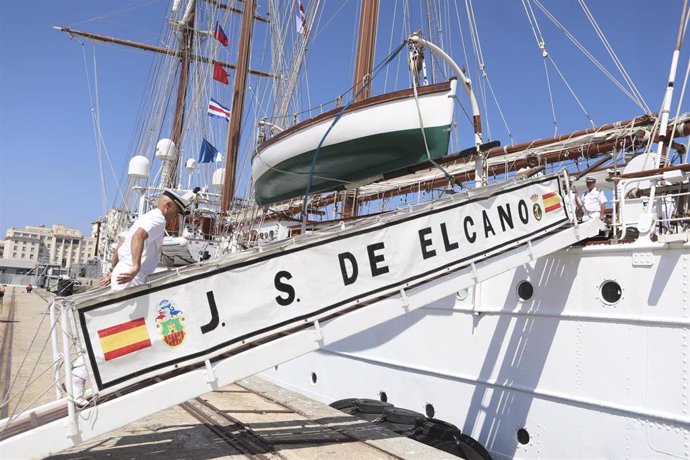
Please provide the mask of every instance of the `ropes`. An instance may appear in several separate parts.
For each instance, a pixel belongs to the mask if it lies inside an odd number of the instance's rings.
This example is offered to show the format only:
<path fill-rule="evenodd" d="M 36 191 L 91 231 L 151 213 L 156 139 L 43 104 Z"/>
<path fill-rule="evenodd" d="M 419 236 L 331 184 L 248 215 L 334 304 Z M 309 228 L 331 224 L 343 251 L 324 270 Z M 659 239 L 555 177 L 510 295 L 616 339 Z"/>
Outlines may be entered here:
<path fill-rule="evenodd" d="M 375 67 L 372 72 L 372 77 L 366 81 L 362 87 L 338 113 L 317 146 L 312 161 L 309 174 L 302 207 L 303 219 L 303 226 L 306 225 L 307 215 L 307 199 L 310 191 L 317 159 L 320 150 L 329 133 L 345 112 L 357 98 L 370 84 L 380 69 L 391 61 L 404 47 L 406 42 L 404 40 L 384 61 Z"/>
<path fill-rule="evenodd" d="M 671 137 L 672 139 L 677 127 L 679 119 L 681 105 L 684 98 L 685 93 L 689 75 L 690 71 L 690 59 L 689 59 L 685 74 L 682 88 L 680 96 L 677 105 L 677 110 L 674 122 L 670 131 L 672 133 Z M 664 167 L 669 165 L 669 160 L 670 156 L 667 155 Z"/>
<path fill-rule="evenodd" d="M 637 102 L 644 107 L 646 113 L 650 113 L 650 110 L 641 94 L 625 69 L 620 60 L 609 43 L 600 27 L 586 5 L 584 0 L 577 0 L 592 25 L 609 55 L 618 69 L 630 90 L 635 96 Z"/>
<path fill-rule="evenodd" d="M 646 113 L 650 113 L 640 101 L 626 88 L 586 49 L 549 11 L 541 4 L 540 0 L 531 0 L 547 17 L 558 29 L 562 31 L 571 42 L 617 87 L 634 103 L 642 110 Z"/>
<path fill-rule="evenodd" d="M 593 127 L 595 126 L 594 122 L 580 100 L 575 93 L 572 87 L 563 74 L 553 58 L 547 50 L 545 40 L 539 27 L 537 18 L 531 5 L 530 0 L 521 0 L 538 47 L 544 60 L 544 66 L 551 109 L 552 113 L 554 128 L 554 137 L 558 131 L 558 125 L 552 88 L 546 62 L 547 58 L 549 60 L 579 106 Z"/>
<path fill-rule="evenodd" d="M 101 199 L 104 213 L 107 212 L 107 193 L 103 161 L 105 157 L 115 180 L 116 187 L 120 197 L 124 198 L 120 185 L 118 181 L 103 138 L 100 122 L 99 95 L 98 84 L 96 55 L 95 46 L 93 49 L 93 58 L 94 80 L 95 90 L 92 92 L 86 57 L 85 46 L 83 42 L 79 41 L 82 47 L 82 54 L 84 62 L 87 83 L 87 87 L 91 108 L 91 115 L 94 134 L 99 165 L 99 173 L 101 184 Z"/>

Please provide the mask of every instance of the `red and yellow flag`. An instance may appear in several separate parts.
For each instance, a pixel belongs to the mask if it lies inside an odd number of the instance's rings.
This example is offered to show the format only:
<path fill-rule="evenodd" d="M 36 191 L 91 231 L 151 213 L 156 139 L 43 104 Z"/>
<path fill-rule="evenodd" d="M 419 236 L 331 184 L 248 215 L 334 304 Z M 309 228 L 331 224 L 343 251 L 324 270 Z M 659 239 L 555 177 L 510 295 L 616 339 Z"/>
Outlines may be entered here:
<path fill-rule="evenodd" d="M 552 192 L 542 195 L 543 203 L 545 212 L 549 212 L 554 211 L 561 208 L 561 199 L 559 195 L 555 192 Z"/>
<path fill-rule="evenodd" d="M 146 324 L 143 317 L 98 331 L 101 347 L 106 361 L 114 359 L 147 347 L 151 347 L 151 342 L 146 328 Z"/>

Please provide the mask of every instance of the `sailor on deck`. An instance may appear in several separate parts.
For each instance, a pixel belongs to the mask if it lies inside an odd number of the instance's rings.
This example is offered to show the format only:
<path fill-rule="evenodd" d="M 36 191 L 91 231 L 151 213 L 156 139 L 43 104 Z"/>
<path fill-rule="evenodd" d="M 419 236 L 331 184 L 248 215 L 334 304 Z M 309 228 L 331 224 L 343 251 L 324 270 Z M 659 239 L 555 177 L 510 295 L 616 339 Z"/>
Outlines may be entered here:
<path fill-rule="evenodd" d="M 118 246 L 114 253 L 112 263 L 113 269 L 100 280 L 100 286 L 111 286 L 111 290 L 122 290 L 128 287 L 144 284 L 147 278 L 156 268 L 160 260 L 165 232 L 166 222 L 171 222 L 188 207 L 193 196 L 193 192 L 180 193 L 172 190 L 165 190 L 159 198 L 157 207 L 139 217 L 134 223 Z"/>
<path fill-rule="evenodd" d="M 587 191 L 582 193 L 581 201 L 584 213 L 583 214 L 583 221 L 593 220 L 598 218 L 604 221 L 605 215 L 605 205 L 607 201 L 605 194 L 595 186 L 597 180 L 592 176 L 587 176 L 586 181 Z"/>
<path fill-rule="evenodd" d="M 517 178 L 534 177 L 539 177 L 544 175 L 544 166 L 540 166 L 538 157 L 534 154 L 531 154 L 526 157 L 527 164 L 523 167 L 517 170 L 515 177 Z"/>

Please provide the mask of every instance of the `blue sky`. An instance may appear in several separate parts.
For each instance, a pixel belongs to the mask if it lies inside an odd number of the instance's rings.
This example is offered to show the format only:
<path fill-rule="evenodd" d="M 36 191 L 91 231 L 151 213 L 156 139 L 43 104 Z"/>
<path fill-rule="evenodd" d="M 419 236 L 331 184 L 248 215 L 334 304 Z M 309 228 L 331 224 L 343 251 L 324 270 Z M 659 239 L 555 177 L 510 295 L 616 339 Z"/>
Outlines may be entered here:
<path fill-rule="evenodd" d="M 10 227 L 61 224 L 90 233 L 90 225 L 114 200 L 112 178 L 105 201 L 102 194 L 82 45 L 51 27 L 59 25 L 156 44 L 168 6 L 168 0 L 113 1 L 65 0 L 57 2 L 30 2 L 4 1 L 0 22 L 0 220 L 0 236 Z M 516 141 L 552 135 L 553 125 L 542 61 L 520 1 L 494 0 L 474 1 L 475 13 L 490 78 Z M 610 0 L 593 2 L 587 3 L 651 109 L 659 108 L 664 90 L 682 2 L 671 0 Z M 116 177 L 131 154 L 132 139 L 152 61 L 146 53 L 109 45 L 96 46 L 101 126 Z M 326 0 L 319 30 L 314 31 L 317 42 L 310 46 L 308 65 L 312 105 L 329 100 L 351 85 L 351 58 L 357 1 L 349 0 L 341 10 L 341 1 Z M 597 124 L 637 116 L 641 112 L 609 82 L 539 13 L 538 16 L 549 50 Z M 615 70 L 575 0 L 542 1 L 611 71 Z M 586 127 L 588 123 L 562 83 L 551 74 L 560 132 Z M 401 15 L 403 1 L 382 0 L 380 23 L 385 33 L 379 36 L 376 61 L 387 55 L 392 31 L 397 44 L 402 33 L 399 21 L 390 19 L 394 10 Z M 493 137 L 506 141 L 506 133 L 492 103 L 489 118 Z M 677 86 L 679 92 L 689 53 L 683 50 Z M 91 44 L 85 48 L 90 73 L 93 69 Z M 252 65 L 270 71 L 258 57 Z M 266 11 L 265 2 L 259 0 L 259 14 Z M 464 61 L 463 55 L 453 55 L 461 65 Z"/>

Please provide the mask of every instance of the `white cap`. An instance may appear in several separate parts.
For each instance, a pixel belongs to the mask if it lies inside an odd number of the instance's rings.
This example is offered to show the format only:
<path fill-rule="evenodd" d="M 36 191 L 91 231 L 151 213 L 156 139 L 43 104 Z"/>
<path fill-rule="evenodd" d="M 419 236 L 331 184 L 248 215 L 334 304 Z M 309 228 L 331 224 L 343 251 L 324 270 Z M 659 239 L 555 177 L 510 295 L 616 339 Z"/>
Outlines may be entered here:
<path fill-rule="evenodd" d="M 195 194 L 191 191 L 182 192 L 184 191 L 175 191 L 167 189 L 162 193 L 169 198 L 179 207 L 181 212 L 185 211 L 190 204 Z"/>

